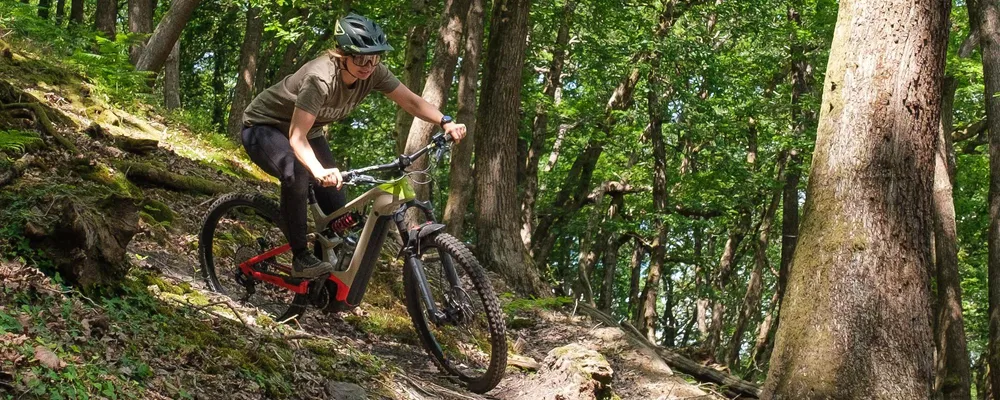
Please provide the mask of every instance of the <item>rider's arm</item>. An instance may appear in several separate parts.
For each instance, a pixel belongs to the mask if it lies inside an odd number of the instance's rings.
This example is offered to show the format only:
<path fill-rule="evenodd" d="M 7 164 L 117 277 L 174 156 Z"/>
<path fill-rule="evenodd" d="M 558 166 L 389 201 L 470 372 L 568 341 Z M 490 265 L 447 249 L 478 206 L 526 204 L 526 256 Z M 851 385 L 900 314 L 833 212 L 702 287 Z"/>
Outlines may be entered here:
<path fill-rule="evenodd" d="M 414 93 L 403 84 L 400 84 L 392 91 L 386 94 L 387 97 L 396 103 L 408 113 L 416 117 L 438 126 L 443 116 L 443 115 L 438 109 Z M 454 138 L 456 142 L 460 141 L 465 135 L 466 128 L 464 124 L 456 123 L 449 123 L 441 127 Z"/>
<path fill-rule="evenodd" d="M 290 126 L 289 139 L 290 145 L 297 159 L 325 186 L 341 186 L 341 178 L 338 170 L 334 168 L 328 169 L 323 167 L 317 158 L 308 140 L 307 136 L 315 121 L 316 116 L 300 108 L 296 107 L 293 113 Z"/>

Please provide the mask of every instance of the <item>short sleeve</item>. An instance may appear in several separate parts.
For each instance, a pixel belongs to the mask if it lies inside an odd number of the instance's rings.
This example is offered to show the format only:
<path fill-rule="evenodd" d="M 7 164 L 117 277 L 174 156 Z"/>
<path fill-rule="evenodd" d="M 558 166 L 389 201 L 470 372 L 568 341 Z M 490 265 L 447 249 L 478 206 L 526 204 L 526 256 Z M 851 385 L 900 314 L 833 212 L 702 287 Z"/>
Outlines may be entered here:
<path fill-rule="evenodd" d="M 375 74 L 373 76 L 375 84 L 373 86 L 373 90 L 383 93 L 389 93 L 395 90 L 400 85 L 400 81 L 384 64 L 380 64 L 377 69 Z"/>
<path fill-rule="evenodd" d="M 318 115 L 326 100 L 329 94 L 329 85 L 317 75 L 307 75 L 303 80 L 297 94 L 295 106 L 314 115 Z"/>

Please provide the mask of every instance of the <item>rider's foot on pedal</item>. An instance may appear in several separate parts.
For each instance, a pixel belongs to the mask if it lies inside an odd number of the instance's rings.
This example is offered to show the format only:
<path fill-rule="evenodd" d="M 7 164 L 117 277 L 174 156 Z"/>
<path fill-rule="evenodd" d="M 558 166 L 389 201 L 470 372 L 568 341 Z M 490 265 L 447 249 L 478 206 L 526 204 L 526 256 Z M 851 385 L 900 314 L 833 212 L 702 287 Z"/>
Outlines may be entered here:
<path fill-rule="evenodd" d="M 323 275 L 332 273 L 334 270 L 333 266 L 328 262 L 323 261 L 317 258 L 311 253 L 307 251 L 303 251 L 293 257 L 293 268 L 290 276 L 297 278 L 315 278 Z"/>

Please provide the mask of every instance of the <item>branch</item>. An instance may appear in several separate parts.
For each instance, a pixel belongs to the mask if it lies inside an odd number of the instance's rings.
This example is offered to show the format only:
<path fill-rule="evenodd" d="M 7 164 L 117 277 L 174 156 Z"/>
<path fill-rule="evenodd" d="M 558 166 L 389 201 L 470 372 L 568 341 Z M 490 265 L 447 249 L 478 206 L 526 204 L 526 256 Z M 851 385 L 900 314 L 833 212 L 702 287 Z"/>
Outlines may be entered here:
<path fill-rule="evenodd" d="M 987 130 L 987 123 L 986 119 L 982 119 L 962 128 L 956 128 L 952 133 L 953 143 L 959 143 L 979 135 Z"/>

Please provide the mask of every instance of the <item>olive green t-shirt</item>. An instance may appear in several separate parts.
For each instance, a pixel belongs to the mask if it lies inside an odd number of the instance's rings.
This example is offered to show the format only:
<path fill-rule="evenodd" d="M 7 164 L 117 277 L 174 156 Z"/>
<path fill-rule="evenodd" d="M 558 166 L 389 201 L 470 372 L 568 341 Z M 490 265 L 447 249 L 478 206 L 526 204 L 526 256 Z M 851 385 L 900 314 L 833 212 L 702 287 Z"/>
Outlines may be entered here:
<path fill-rule="evenodd" d="M 396 89 L 401 83 L 388 69 L 384 64 L 379 64 L 368 79 L 356 81 L 352 87 L 348 87 L 340 77 L 341 69 L 336 59 L 325 54 L 307 63 L 296 72 L 260 93 L 244 111 L 243 125 L 269 125 L 275 127 L 288 134 L 293 111 L 297 107 L 317 116 L 315 122 L 308 134 L 309 139 L 323 135 L 323 126 L 346 117 L 372 90 L 388 93 Z"/>

